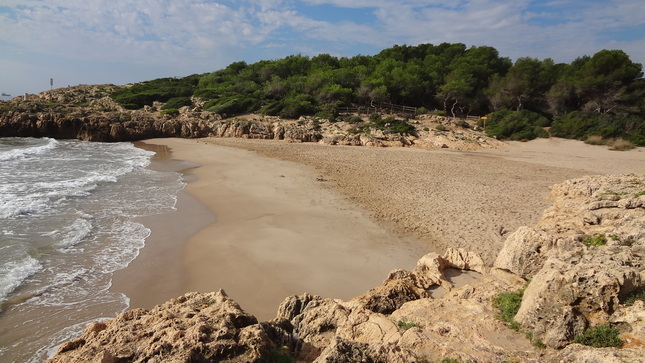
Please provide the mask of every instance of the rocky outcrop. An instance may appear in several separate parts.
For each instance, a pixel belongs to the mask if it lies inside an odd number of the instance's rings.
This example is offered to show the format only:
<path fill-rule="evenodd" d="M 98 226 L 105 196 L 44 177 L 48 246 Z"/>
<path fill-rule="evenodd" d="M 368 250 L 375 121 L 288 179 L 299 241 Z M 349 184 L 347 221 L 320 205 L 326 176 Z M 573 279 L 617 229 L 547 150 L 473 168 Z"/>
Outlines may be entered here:
<path fill-rule="evenodd" d="M 643 238 L 645 227 L 645 175 L 588 176 L 554 186 L 552 191 L 553 205 L 536 226 L 520 228 L 509 236 L 493 267 L 489 270 L 478 255 L 462 249 L 449 249 L 442 255 L 430 253 L 422 257 L 412 271 L 393 270 L 381 285 L 348 301 L 325 298 L 305 293 L 288 297 L 278 308 L 277 317 L 269 322 L 258 323 L 222 292 L 207 294 L 190 294 L 148 311 L 140 309 L 129 311 L 110 321 L 91 324 L 79 339 L 63 344 L 52 362 L 94 361 L 269 361 L 282 358 L 306 362 L 415 362 L 448 359 L 483 362 L 504 361 L 538 362 L 641 361 L 645 344 L 645 304 L 640 299 L 629 305 L 624 304 L 626 297 L 645 288 L 645 248 Z M 572 338 L 599 324 L 608 324 L 620 330 L 623 348 L 593 348 L 571 343 Z M 500 320 L 492 302 L 500 293 L 524 289 L 521 305 L 515 317 L 521 331 L 512 330 Z M 469 283 L 455 286 L 451 277 L 455 271 L 477 275 Z M 444 296 L 433 298 L 436 289 L 446 290 Z"/>
<path fill-rule="evenodd" d="M 281 140 L 288 142 L 317 142 L 333 145 L 372 146 L 380 147 L 391 146 L 413 146 L 432 149 L 447 148 L 466 150 L 500 147 L 503 143 L 471 129 L 458 126 L 446 118 L 426 115 L 414 121 L 417 131 L 409 135 L 401 135 L 374 128 L 366 129 L 347 122 L 332 122 L 314 117 L 304 117 L 297 120 L 286 120 L 275 117 L 255 115 L 240 116 L 224 120 L 221 116 L 203 109 L 204 101 L 192 98 L 193 105 L 169 112 L 163 109 L 164 103 L 157 102 L 140 110 L 128 110 L 113 101 L 109 95 L 119 87 L 112 85 L 81 85 L 42 92 L 38 95 L 31 95 L 26 99 L 19 97 L 7 102 L 0 101 L 0 137 L 46 137 L 108 142 L 121 141 L 132 141 L 151 138 L 177 137 L 181 138 L 224 137 Z M 440 124 L 442 132 L 435 130 L 435 126 Z"/>
<path fill-rule="evenodd" d="M 221 290 L 216 293 L 203 294 L 193 293 L 172 300 L 149 311 L 142 309 L 130 310 L 107 322 L 94 322 L 87 327 L 81 337 L 62 345 L 50 362 L 190 362 L 213 361 L 246 362 L 264 362 L 273 354 L 279 354 L 282 349 L 290 350 L 292 342 L 290 322 L 276 320 L 266 323 L 258 323 L 256 318 L 247 314 Z"/>
<path fill-rule="evenodd" d="M 543 218 L 534 228 L 522 227 L 509 236 L 494 265 L 530 280 L 523 297 L 521 307 L 515 318 L 525 330 L 548 346 L 558 348 L 566 346 L 575 336 L 583 333 L 587 328 L 611 322 L 626 296 L 637 290 L 645 288 L 645 175 L 592 176 L 570 181 L 553 186 L 551 196 L 555 204 L 545 211 Z M 639 335 L 641 341 L 645 336 Z"/>

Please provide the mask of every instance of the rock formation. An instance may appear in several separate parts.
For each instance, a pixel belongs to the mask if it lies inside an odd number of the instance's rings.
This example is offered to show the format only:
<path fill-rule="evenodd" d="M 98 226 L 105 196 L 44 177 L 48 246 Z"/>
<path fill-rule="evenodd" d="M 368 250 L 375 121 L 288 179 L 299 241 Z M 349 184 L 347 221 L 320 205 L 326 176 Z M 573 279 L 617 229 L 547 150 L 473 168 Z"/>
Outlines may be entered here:
<path fill-rule="evenodd" d="M 259 324 L 222 292 L 207 294 L 191 293 L 148 311 L 140 309 L 127 311 L 111 321 L 92 323 L 79 338 L 61 346 L 52 362 L 227 361 L 262 362 L 283 359 L 304 362 L 425 362 L 449 358 L 463 361 L 486 362 L 514 361 L 523 362 L 604 362 L 643 361 L 645 338 L 645 305 L 641 299 L 625 305 L 628 296 L 645 288 L 645 174 L 638 175 L 592 176 L 566 182 L 552 187 L 553 205 L 536 226 L 520 228 L 509 236 L 493 267 L 489 269 L 476 254 L 460 249 L 450 249 L 442 255 L 430 253 L 422 257 L 413 271 L 393 270 L 381 285 L 348 301 L 323 298 L 305 293 L 288 297 L 278 308 L 276 319 Z M 572 343 L 572 339 L 591 327 L 605 324 L 618 328 L 624 343 L 622 348 L 594 348 Z M 521 305 L 515 317 L 520 329 L 516 332 L 500 320 L 492 302 L 499 293 L 524 289 Z M 475 274 L 477 278 L 463 286 L 456 286 L 447 278 L 449 269 Z M 445 296 L 432 298 L 437 289 L 445 290 Z"/>
<path fill-rule="evenodd" d="M 197 99 L 193 100 L 194 107 L 182 107 L 176 114 L 162 112 L 163 103 L 157 102 L 140 110 L 128 110 L 113 101 L 109 95 L 119 87 L 112 85 L 83 85 L 42 92 L 24 99 L 19 97 L 7 102 L 0 101 L 0 137 L 46 137 L 108 142 L 123 141 L 133 141 L 151 138 L 178 137 L 182 138 L 219 137 L 282 140 L 289 142 L 319 142 L 332 145 L 371 146 L 414 146 L 431 149 L 446 148 L 465 150 L 500 147 L 502 142 L 486 136 L 481 132 L 455 125 L 449 118 L 425 115 L 413 121 L 417 129 L 415 135 L 392 134 L 373 128 L 368 131 L 356 129 L 355 125 L 345 122 L 333 122 L 313 117 L 304 117 L 298 120 L 285 120 L 275 117 L 252 115 L 224 119 L 219 115 L 202 109 L 203 103 Z M 436 125 L 441 125 L 443 131 L 435 130 Z"/>

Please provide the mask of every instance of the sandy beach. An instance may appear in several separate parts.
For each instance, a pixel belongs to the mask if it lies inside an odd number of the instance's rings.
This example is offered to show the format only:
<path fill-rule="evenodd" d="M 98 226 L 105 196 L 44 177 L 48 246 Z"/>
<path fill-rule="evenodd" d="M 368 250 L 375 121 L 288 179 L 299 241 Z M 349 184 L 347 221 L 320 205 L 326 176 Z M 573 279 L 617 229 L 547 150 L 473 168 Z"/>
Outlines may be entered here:
<path fill-rule="evenodd" d="M 280 302 L 288 295 L 308 292 L 326 297 L 349 299 L 380 283 L 393 268 L 411 269 L 419 257 L 430 251 L 442 252 L 446 247 L 462 247 L 480 253 L 487 263 L 492 263 L 506 235 L 520 226 L 535 224 L 548 204 L 549 185 L 590 174 L 645 172 L 645 149 L 617 152 L 571 140 L 543 139 L 525 143 L 514 142 L 502 149 L 472 152 L 430 151 L 411 148 L 379 148 L 330 146 L 315 144 L 289 144 L 276 141 L 210 138 L 197 140 L 159 139 L 145 141 L 146 145 L 159 145 L 169 158 L 191 162 L 174 166 L 186 174 L 190 182 L 178 201 L 178 211 L 143 222 L 153 231 L 139 257 L 129 267 L 114 276 L 113 290 L 123 292 L 131 298 L 131 306 L 148 308 L 189 291 L 214 291 L 222 288 L 246 310 L 262 320 L 273 318 Z"/>

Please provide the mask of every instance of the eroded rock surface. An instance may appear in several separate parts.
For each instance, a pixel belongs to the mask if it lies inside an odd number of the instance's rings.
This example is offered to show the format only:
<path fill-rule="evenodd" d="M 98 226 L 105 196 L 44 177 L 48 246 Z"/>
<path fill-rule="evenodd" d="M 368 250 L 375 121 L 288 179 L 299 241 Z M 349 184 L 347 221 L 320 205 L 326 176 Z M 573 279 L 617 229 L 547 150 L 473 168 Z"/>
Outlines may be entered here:
<path fill-rule="evenodd" d="M 221 290 L 219 292 L 205 294 L 191 293 L 170 301 L 151 310 L 139 309 L 130 310 L 109 321 L 92 323 L 85 330 L 80 338 L 66 343 L 61 346 L 51 362 L 189 362 L 212 361 L 245 362 L 263 362 L 277 349 L 291 344 L 291 325 L 286 321 L 277 321 L 259 324 L 256 318 L 246 313 Z"/>

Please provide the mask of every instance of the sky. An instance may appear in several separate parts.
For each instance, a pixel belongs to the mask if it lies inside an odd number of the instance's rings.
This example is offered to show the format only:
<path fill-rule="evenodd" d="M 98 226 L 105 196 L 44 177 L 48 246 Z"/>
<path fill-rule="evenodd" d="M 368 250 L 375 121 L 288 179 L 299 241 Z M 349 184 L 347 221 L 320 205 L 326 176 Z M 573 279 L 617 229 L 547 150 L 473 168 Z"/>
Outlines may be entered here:
<path fill-rule="evenodd" d="M 54 88 L 80 84 L 124 84 L 164 77 L 180 77 L 219 70 L 233 62 L 277 59 L 296 54 L 311 56 L 325 53 L 338 57 L 375 54 L 394 45 L 461 43 L 471 46 L 493 46 L 503 56 L 512 58 L 531 57 L 568 63 L 581 56 L 592 55 L 601 49 L 621 49 L 634 61 L 645 65 L 645 0 L 396 0 L 216 0 L 1 0 L 0 5 L 0 92 L 15 96 L 48 90 L 52 78 Z"/>

